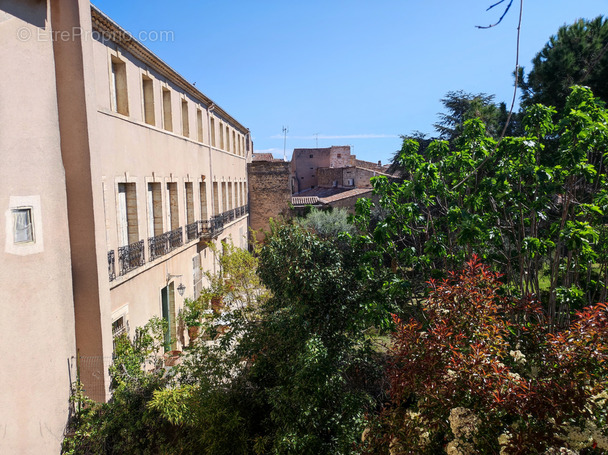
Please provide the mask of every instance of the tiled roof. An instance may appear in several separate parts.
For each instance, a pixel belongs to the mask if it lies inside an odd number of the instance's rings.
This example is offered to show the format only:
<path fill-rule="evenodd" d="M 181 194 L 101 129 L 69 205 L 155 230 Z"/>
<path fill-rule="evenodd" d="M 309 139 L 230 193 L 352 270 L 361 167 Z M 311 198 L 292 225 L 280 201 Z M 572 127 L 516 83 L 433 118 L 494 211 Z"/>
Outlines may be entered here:
<path fill-rule="evenodd" d="M 319 202 L 319 197 L 315 196 L 307 196 L 301 197 L 292 197 L 291 202 L 292 200 L 292 205 L 296 206 L 307 205 L 311 205 L 318 204 Z"/>
<path fill-rule="evenodd" d="M 372 188 L 358 188 L 336 194 L 328 197 L 320 198 L 321 203 L 329 203 L 348 198 L 352 197 L 359 196 L 363 197 L 363 195 L 369 193 L 371 196 Z"/>

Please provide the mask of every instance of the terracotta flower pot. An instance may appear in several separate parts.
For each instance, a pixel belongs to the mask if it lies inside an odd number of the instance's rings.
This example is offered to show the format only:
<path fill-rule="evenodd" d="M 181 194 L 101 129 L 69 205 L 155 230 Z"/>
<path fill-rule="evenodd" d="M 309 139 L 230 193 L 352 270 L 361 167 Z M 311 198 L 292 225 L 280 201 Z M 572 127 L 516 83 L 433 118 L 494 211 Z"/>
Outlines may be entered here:
<path fill-rule="evenodd" d="M 196 326 L 189 326 L 188 329 L 189 342 L 192 343 L 198 338 L 200 330 L 200 327 Z"/>
<path fill-rule="evenodd" d="M 215 296 L 211 298 L 211 305 L 214 312 L 217 313 L 223 308 L 223 300 L 222 296 Z"/>
<path fill-rule="evenodd" d="M 165 366 L 174 366 L 178 364 L 181 356 L 181 351 L 175 350 L 174 350 L 167 352 L 165 355 Z"/>

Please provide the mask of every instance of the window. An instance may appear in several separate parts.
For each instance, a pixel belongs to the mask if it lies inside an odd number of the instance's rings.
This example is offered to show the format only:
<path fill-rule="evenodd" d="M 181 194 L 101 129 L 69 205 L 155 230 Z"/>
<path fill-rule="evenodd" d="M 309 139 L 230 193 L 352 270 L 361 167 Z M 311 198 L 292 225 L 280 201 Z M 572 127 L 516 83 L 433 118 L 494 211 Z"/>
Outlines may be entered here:
<path fill-rule="evenodd" d="M 201 109 L 197 109 L 197 138 L 198 142 L 203 142 L 203 122 L 202 111 Z"/>
<path fill-rule="evenodd" d="M 215 216 L 220 214 L 219 203 L 219 187 L 218 182 L 213 182 L 213 215 Z"/>
<path fill-rule="evenodd" d="M 145 75 L 143 75 L 142 78 L 143 102 L 144 104 L 144 122 L 151 125 L 155 125 L 154 99 L 153 80 Z"/>
<path fill-rule="evenodd" d="M 196 299 L 200 294 L 202 292 L 203 282 L 202 280 L 203 276 L 201 268 L 201 264 L 200 255 L 198 254 L 192 258 L 193 283 L 194 293 L 193 298 Z"/>
<path fill-rule="evenodd" d="M 169 131 L 173 131 L 172 125 L 172 121 L 171 98 L 171 93 L 169 89 L 163 88 L 162 91 L 163 115 L 163 126 L 165 130 Z"/>
<path fill-rule="evenodd" d="M 149 236 L 154 237 L 163 234 L 162 211 L 162 198 L 161 183 L 148 183 L 148 228 Z"/>
<path fill-rule="evenodd" d="M 187 219 L 186 223 L 189 224 L 194 223 L 195 219 L 194 212 L 194 203 L 193 184 L 190 182 L 186 182 L 185 185 L 186 219 Z"/>
<path fill-rule="evenodd" d="M 224 150 L 224 139 L 223 126 L 220 121 L 219 129 L 220 131 L 220 146 L 219 144 L 220 149 Z"/>
<path fill-rule="evenodd" d="M 112 56 L 111 59 L 111 77 L 112 99 L 112 109 L 117 112 L 123 115 L 129 115 L 127 91 L 126 66 L 125 63 L 116 57 Z"/>
<path fill-rule="evenodd" d="M 188 137 L 189 137 L 189 127 L 188 108 L 188 104 L 187 100 L 182 100 L 181 104 L 182 110 L 182 132 L 183 136 Z"/>
<path fill-rule="evenodd" d="M 41 209 L 40 195 L 20 196 L 15 196 L 11 195 L 9 198 L 9 204 L 6 211 L 5 224 L 5 253 L 21 256 L 40 253 L 44 250 L 43 235 L 43 221 Z"/>
<path fill-rule="evenodd" d="M 206 188 L 206 184 L 204 181 L 199 183 L 200 199 L 200 208 L 201 218 L 202 220 L 206 220 L 208 219 L 207 208 L 207 199 Z"/>
<path fill-rule="evenodd" d="M 229 210 L 233 209 L 233 182 L 228 182 L 227 184 L 228 190 L 228 194 L 227 199 L 228 197 L 228 202 L 227 209 Z"/>
<path fill-rule="evenodd" d="M 13 241 L 15 244 L 31 242 L 34 242 L 34 234 L 32 218 L 32 208 L 18 208 L 16 209 L 12 209 L 13 221 Z"/>
<path fill-rule="evenodd" d="M 172 231 L 179 228 L 179 210 L 178 206 L 177 183 L 172 182 L 168 182 L 167 185 L 167 211 L 168 225 Z"/>
<path fill-rule="evenodd" d="M 232 151 L 235 155 L 237 152 L 237 150 L 236 135 L 234 131 L 232 133 Z"/>
<path fill-rule="evenodd" d="M 226 137 L 226 149 L 224 150 L 230 151 L 231 147 L 230 144 L 230 140 L 229 127 L 227 126 L 225 127 Z"/>
<path fill-rule="evenodd" d="M 136 183 L 118 183 L 118 207 L 119 217 L 118 221 L 119 229 L 119 246 L 124 246 L 135 243 L 139 240 L 137 208 L 136 193 Z"/>
<path fill-rule="evenodd" d="M 313 155 L 311 154 L 310 153 L 309 158 L 313 158 Z"/>
<path fill-rule="evenodd" d="M 226 212 L 228 209 L 227 190 L 227 182 L 223 182 L 221 183 L 222 197 L 222 212 Z"/>
<path fill-rule="evenodd" d="M 115 343 L 116 339 L 117 338 L 124 334 L 128 334 L 127 324 L 125 320 L 125 316 L 121 316 L 113 322 L 112 323 L 112 335 Z"/>
<path fill-rule="evenodd" d="M 214 118 L 211 118 L 210 121 L 210 128 L 211 142 L 211 146 L 214 147 L 216 146 L 215 123 Z"/>

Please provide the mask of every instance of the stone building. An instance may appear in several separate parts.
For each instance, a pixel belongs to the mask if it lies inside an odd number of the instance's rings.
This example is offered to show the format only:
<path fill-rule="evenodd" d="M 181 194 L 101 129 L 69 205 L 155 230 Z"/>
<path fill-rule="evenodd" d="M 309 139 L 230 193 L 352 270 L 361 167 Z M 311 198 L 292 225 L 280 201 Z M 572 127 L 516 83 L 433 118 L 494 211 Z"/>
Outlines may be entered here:
<path fill-rule="evenodd" d="M 202 285 L 202 269 L 213 270 L 215 263 L 207 244 L 230 238 L 238 246 L 246 247 L 248 211 L 247 162 L 253 147 L 248 129 L 183 78 L 86 0 L 4 0 L 0 5 L 0 58 L 3 68 L 0 90 L 0 150 L 3 158 L 0 175 L 0 203 L 5 213 L 5 222 L 0 229 L 0 241 L 5 245 L 0 264 L 0 285 L 5 294 L 1 304 L 4 315 L 0 327 L 4 339 L 12 342 L 5 350 L 5 364 L 0 375 L 0 453 L 31 454 L 58 453 L 69 411 L 70 384 L 75 380 L 77 357 L 84 388 L 94 399 L 105 400 L 108 396 L 107 369 L 113 350 L 113 335 L 130 333 L 156 315 L 169 321 L 166 350 L 179 350 L 184 340 L 176 321 L 185 298 L 195 296 Z"/>
<path fill-rule="evenodd" d="M 332 207 L 339 208 L 345 208 L 352 212 L 357 200 L 364 197 L 371 197 L 372 191 L 371 178 L 380 175 L 392 178 L 388 171 L 388 165 L 358 160 L 355 155 L 351 155 L 350 146 L 333 146 L 328 148 L 302 149 L 294 149 L 291 165 L 292 198 L 290 202 L 297 213 L 302 213 L 307 206 L 322 208 Z"/>
<path fill-rule="evenodd" d="M 332 146 L 327 148 L 294 149 L 291 162 L 292 182 L 292 193 L 298 193 L 311 188 L 318 186 L 318 180 L 316 174 L 317 168 L 341 168 L 354 164 L 355 157 L 350 154 L 350 146 Z"/>
<path fill-rule="evenodd" d="M 290 163 L 282 160 L 274 159 L 271 153 L 265 154 L 253 154 L 253 159 L 247 166 L 250 196 L 249 203 L 249 220 L 251 229 L 256 232 L 256 240 L 264 240 L 264 231 L 268 231 L 270 227 L 270 218 L 290 217 L 289 204 L 291 196 L 290 181 Z"/>

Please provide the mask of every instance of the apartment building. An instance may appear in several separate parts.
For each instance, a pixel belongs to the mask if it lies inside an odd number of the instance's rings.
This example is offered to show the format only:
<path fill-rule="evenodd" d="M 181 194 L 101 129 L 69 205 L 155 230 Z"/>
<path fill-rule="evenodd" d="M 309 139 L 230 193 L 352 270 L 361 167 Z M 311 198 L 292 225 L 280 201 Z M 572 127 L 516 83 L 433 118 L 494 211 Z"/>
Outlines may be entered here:
<path fill-rule="evenodd" d="M 154 316 L 165 318 L 169 324 L 165 350 L 179 350 L 188 339 L 177 323 L 184 299 L 196 296 L 203 283 L 201 269 L 213 270 L 215 263 L 207 245 L 226 239 L 245 248 L 248 222 L 247 163 L 253 151 L 249 130 L 86 0 L 7 0 L 0 5 L 0 57 L 4 67 L 0 87 L 0 150 L 2 154 L 0 200 L 7 220 L 0 229 L 0 238 L 5 246 L 0 264 L 0 287 L 6 292 L 1 304 L 5 315 L 0 326 L 5 340 L 11 340 L 7 361 L 11 368 L 2 368 L 0 406 L 0 453 L 58 453 L 68 415 L 70 385 L 75 379 L 77 361 L 85 389 L 96 400 L 108 398 L 107 366 L 111 360 L 114 335 L 130 333 Z"/>

